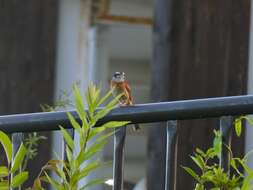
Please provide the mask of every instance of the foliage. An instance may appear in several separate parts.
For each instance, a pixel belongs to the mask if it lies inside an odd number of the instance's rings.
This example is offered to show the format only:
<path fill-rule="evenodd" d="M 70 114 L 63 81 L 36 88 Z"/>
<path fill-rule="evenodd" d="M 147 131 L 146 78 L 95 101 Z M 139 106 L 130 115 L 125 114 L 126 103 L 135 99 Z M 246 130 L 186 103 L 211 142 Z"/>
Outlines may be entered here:
<path fill-rule="evenodd" d="M 3 190 L 9 190 L 10 188 L 14 188 L 18 187 L 24 183 L 28 178 L 28 172 L 26 171 L 22 171 L 21 168 L 25 157 L 27 153 L 27 150 L 23 143 L 20 146 L 16 154 L 13 159 L 13 153 L 12 144 L 10 139 L 4 132 L 0 131 L 0 142 L 4 148 L 5 154 L 7 158 L 7 166 L 3 165 L 4 166 L 0 166 L 0 189 Z"/>
<path fill-rule="evenodd" d="M 35 132 L 31 133 L 29 133 L 27 137 L 24 140 L 24 146 L 25 146 L 27 151 L 26 154 L 22 167 L 22 171 L 26 169 L 27 167 L 28 162 L 36 157 L 38 153 L 38 146 L 40 141 L 42 140 L 46 140 L 47 138 L 45 136 L 39 135 Z"/>
<path fill-rule="evenodd" d="M 42 181 L 51 184 L 56 190 L 77 190 L 79 181 L 89 175 L 93 171 L 105 165 L 100 160 L 96 160 L 84 165 L 84 162 L 94 157 L 97 153 L 101 151 L 104 146 L 107 142 L 109 137 L 115 132 L 107 129 L 111 129 L 126 125 L 130 122 L 124 121 L 110 121 L 100 126 L 96 126 L 98 121 L 101 119 L 117 106 L 120 95 L 107 103 L 103 109 L 97 109 L 111 97 L 113 89 L 104 96 L 100 98 L 100 90 L 91 83 L 86 94 L 86 101 L 88 109 L 87 113 L 85 110 L 83 99 L 79 90 L 75 85 L 73 89 L 75 100 L 75 105 L 79 120 L 76 120 L 71 113 L 66 113 L 71 124 L 76 131 L 80 138 L 79 145 L 79 149 L 67 131 L 61 126 L 60 127 L 61 132 L 67 145 L 66 147 L 67 161 L 61 160 L 51 160 L 42 168 L 40 173 L 34 183 L 33 188 L 40 190 L 44 189 L 41 184 Z M 91 181 L 79 189 L 84 190 L 93 185 L 104 182 L 104 180 L 96 179 L 97 180 Z M 59 179 L 55 179 L 49 176 L 50 171 L 56 174 Z"/>
<path fill-rule="evenodd" d="M 191 158 L 198 168 L 198 172 L 189 167 L 183 167 L 184 170 L 196 180 L 195 190 L 204 190 L 208 189 L 213 190 L 253 190 L 252 180 L 253 182 L 253 171 L 247 165 L 247 160 L 250 153 L 246 154 L 243 158 L 239 158 L 233 157 L 233 154 L 230 148 L 226 145 L 228 152 L 229 150 L 230 156 L 229 167 L 227 171 L 225 171 L 220 164 L 217 164 L 217 160 L 220 160 L 221 151 L 224 146 L 222 148 L 222 135 L 220 131 L 214 131 L 215 137 L 213 143 L 213 147 L 212 147 L 205 151 L 201 150 L 197 148 L 194 154 Z M 241 134 L 242 120 L 245 119 L 248 121 L 252 122 L 251 118 L 244 116 L 235 119 L 235 131 L 238 136 Z M 241 172 L 241 169 L 243 169 L 244 173 Z"/>
<path fill-rule="evenodd" d="M 62 109 L 66 109 L 70 107 L 73 108 L 75 108 L 75 106 L 71 100 L 72 95 L 73 97 L 73 93 L 72 91 L 68 92 L 69 91 L 62 91 L 64 90 L 60 91 L 60 94 L 56 101 L 55 100 L 54 105 L 44 104 L 40 104 L 40 106 L 43 112 L 47 112 L 56 111 Z M 80 81 L 76 81 L 74 85 L 75 87 L 75 88 L 80 86 Z"/>
<path fill-rule="evenodd" d="M 253 119 L 247 116 L 239 116 L 241 117 L 237 117 L 235 120 L 234 125 L 236 133 L 238 137 L 241 135 L 242 128 L 242 124 L 243 120 L 245 120 L 251 125 L 253 125 Z"/>

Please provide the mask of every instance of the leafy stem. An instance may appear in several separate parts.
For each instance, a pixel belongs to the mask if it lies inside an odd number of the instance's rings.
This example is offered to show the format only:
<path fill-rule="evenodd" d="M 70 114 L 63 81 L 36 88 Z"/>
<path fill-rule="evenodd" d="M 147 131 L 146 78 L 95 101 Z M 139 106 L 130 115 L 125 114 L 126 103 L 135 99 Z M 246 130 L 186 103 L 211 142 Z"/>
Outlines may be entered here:
<path fill-rule="evenodd" d="M 110 101 L 112 90 L 102 97 L 100 97 L 100 90 L 94 85 L 91 83 L 86 94 L 86 103 L 88 110 L 85 109 L 82 95 L 77 86 L 72 87 L 75 100 L 75 106 L 78 117 L 78 120 L 73 117 L 71 113 L 67 112 L 68 119 L 78 135 L 80 140 L 79 144 L 81 148 L 79 150 L 72 138 L 64 127 L 60 126 L 60 129 L 66 144 L 66 154 L 67 160 L 50 160 L 42 169 L 39 175 L 35 181 L 33 187 L 35 189 L 43 190 L 41 183 L 41 181 L 51 184 L 56 190 L 77 190 L 79 181 L 88 176 L 92 172 L 105 165 L 99 160 L 95 160 L 93 159 L 101 150 L 108 141 L 108 138 L 113 134 L 110 129 L 124 126 L 130 122 L 126 121 L 110 121 L 100 126 L 94 127 L 100 119 L 101 119 L 105 116 L 117 106 L 119 99 L 121 95 L 114 98 Z M 92 185 L 103 183 L 104 180 L 96 179 L 94 181 L 90 181 L 79 189 L 86 190 Z M 55 173 L 60 180 L 54 178 L 47 175 L 48 171 Z M 101 104 L 105 104 L 103 108 L 98 109 Z M 104 103 L 109 100 L 107 104 Z"/>

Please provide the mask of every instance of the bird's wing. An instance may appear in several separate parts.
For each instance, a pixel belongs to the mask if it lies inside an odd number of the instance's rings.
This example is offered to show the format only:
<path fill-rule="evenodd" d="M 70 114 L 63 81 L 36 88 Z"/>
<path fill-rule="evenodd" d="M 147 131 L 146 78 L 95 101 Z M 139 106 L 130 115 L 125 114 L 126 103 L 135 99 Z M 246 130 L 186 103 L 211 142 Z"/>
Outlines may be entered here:
<path fill-rule="evenodd" d="M 132 105 L 133 104 L 133 100 L 130 87 L 128 84 L 128 82 L 126 82 L 125 85 L 125 89 L 127 93 L 129 101 L 129 105 Z"/>

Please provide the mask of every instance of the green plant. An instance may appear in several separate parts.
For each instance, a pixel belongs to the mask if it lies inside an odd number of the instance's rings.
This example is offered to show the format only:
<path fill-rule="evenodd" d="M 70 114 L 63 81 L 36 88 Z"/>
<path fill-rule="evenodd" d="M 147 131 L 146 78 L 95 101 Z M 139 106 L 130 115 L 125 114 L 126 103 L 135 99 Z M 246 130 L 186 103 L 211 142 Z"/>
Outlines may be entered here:
<path fill-rule="evenodd" d="M 4 149 L 7 160 L 7 166 L 3 165 L 4 166 L 0 166 L 0 189 L 3 190 L 9 190 L 10 188 L 14 188 L 18 187 L 24 183 L 28 178 L 28 173 L 27 171 L 23 171 L 21 170 L 24 159 L 27 153 L 27 150 L 22 142 L 16 154 L 12 160 L 13 156 L 12 143 L 10 139 L 4 132 L 0 131 L 0 142 L 2 145 Z"/>
<path fill-rule="evenodd" d="M 69 91 L 62 91 L 64 90 L 60 91 L 60 94 L 56 101 L 55 101 L 53 105 L 45 104 L 40 104 L 40 106 L 43 112 L 47 112 L 56 111 L 56 110 L 69 108 L 69 107 L 74 108 L 75 106 L 71 100 L 71 98 L 70 98 L 73 94 L 73 92 L 72 91 L 68 92 Z M 75 86 L 75 88 L 80 86 L 80 81 L 76 81 L 73 86 Z"/>
<path fill-rule="evenodd" d="M 45 136 L 39 135 L 38 136 L 37 132 L 32 132 L 34 133 L 29 133 L 27 137 L 24 140 L 24 147 L 25 145 L 27 152 L 26 150 L 26 155 L 23 162 L 22 167 L 22 171 L 23 171 L 27 168 L 28 162 L 36 157 L 38 153 L 38 146 L 40 141 L 42 140 L 46 140 L 47 138 Z"/>
<path fill-rule="evenodd" d="M 213 142 L 213 146 L 205 151 L 197 148 L 194 154 L 191 158 L 198 168 L 197 171 L 189 167 L 181 167 L 196 180 L 196 185 L 194 189 L 197 190 L 204 190 L 208 189 L 213 190 L 252 190 L 253 188 L 252 182 L 253 178 L 253 170 L 250 169 L 247 164 L 247 159 L 251 152 L 247 154 L 242 158 L 233 157 L 232 149 L 226 145 L 225 145 L 230 154 L 229 168 L 226 172 L 216 161 L 220 159 L 222 149 L 224 146 L 222 146 L 222 135 L 220 131 L 214 131 L 215 137 Z M 252 122 L 252 119 L 246 116 L 241 116 L 235 120 L 235 130 L 237 135 L 240 136 L 241 132 L 242 124 L 242 120 L 246 119 L 248 121 Z M 240 168 L 244 169 L 244 173 L 241 172 Z"/>
<path fill-rule="evenodd" d="M 96 126 L 98 121 L 108 114 L 112 110 L 117 106 L 120 95 L 116 97 L 108 103 L 101 109 L 98 108 L 107 101 L 108 101 L 112 94 L 112 89 L 104 96 L 100 98 L 100 90 L 95 85 L 91 84 L 86 94 L 86 100 L 88 111 L 86 112 L 82 96 L 76 84 L 73 89 L 75 100 L 75 106 L 80 122 L 75 119 L 70 113 L 67 113 L 68 118 L 72 126 L 76 131 L 80 138 L 79 145 L 80 149 L 78 147 L 65 129 L 61 125 L 60 128 L 61 132 L 67 145 L 66 147 L 67 161 L 61 160 L 51 160 L 42 168 L 40 173 L 34 183 L 33 189 L 43 190 L 42 189 L 41 181 L 51 184 L 56 190 L 84 190 L 91 186 L 104 182 L 104 180 L 98 179 L 92 180 L 82 187 L 78 188 L 79 181 L 89 175 L 93 171 L 105 165 L 102 161 L 98 160 L 92 161 L 85 165 L 84 162 L 94 157 L 97 153 L 101 151 L 104 146 L 108 141 L 108 138 L 115 132 L 112 130 L 107 130 L 123 126 L 129 123 L 128 121 L 110 121 L 100 126 Z M 50 171 L 56 174 L 59 179 L 55 179 L 49 176 Z"/>
<path fill-rule="evenodd" d="M 242 123 L 245 119 L 250 125 L 253 125 L 253 119 L 251 117 L 243 115 L 244 116 L 240 116 L 235 119 L 234 125 L 235 131 L 238 137 L 241 135 L 242 127 Z"/>

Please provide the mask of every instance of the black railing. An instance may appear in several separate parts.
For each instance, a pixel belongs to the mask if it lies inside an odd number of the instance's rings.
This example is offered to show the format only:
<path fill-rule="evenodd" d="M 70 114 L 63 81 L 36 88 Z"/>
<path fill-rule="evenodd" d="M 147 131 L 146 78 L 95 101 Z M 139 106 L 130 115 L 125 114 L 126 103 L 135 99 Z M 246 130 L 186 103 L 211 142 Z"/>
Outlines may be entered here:
<path fill-rule="evenodd" d="M 253 114 L 253 96 L 236 96 L 232 97 L 227 97 L 203 99 L 168 102 L 146 104 L 117 108 L 101 120 L 98 124 L 101 124 L 108 121 L 130 121 L 133 123 L 149 123 L 167 121 L 167 136 L 166 163 L 165 184 L 165 190 L 176 190 L 176 172 L 177 150 L 177 120 L 182 120 L 217 117 L 220 118 L 220 127 L 227 145 L 229 145 L 231 138 L 231 129 L 233 122 L 233 116 L 249 114 Z M 61 125 L 67 128 L 72 128 L 67 118 L 66 112 L 44 112 L 42 113 L 20 114 L 14 115 L 0 116 L 0 130 L 1 130 L 7 133 L 13 133 L 14 140 L 20 136 L 17 133 L 31 132 L 36 131 L 46 131 L 59 130 L 58 125 Z M 126 132 L 125 127 L 123 127 L 114 134 L 114 162 L 113 166 L 114 176 L 114 190 L 123 190 L 123 176 L 124 148 Z M 228 156 L 226 152 L 222 152 L 221 165 L 226 169 L 228 162 Z M 79 119 L 75 111 L 71 111 L 75 118 Z M 16 139 L 16 143 L 19 143 L 20 139 Z"/>

